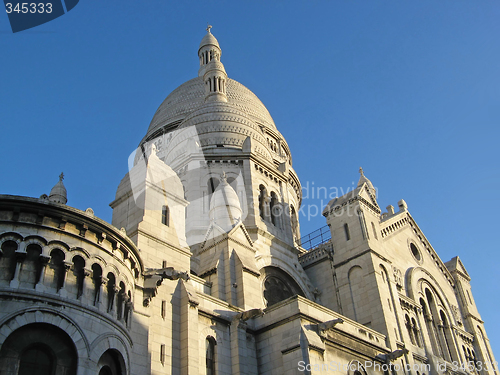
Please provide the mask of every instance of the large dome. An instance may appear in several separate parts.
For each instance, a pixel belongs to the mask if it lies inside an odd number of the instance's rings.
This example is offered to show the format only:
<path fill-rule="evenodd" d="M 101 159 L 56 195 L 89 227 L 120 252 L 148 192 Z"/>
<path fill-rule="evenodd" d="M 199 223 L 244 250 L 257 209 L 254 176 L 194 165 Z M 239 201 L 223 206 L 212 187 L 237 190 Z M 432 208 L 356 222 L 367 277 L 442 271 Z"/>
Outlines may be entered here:
<path fill-rule="evenodd" d="M 157 110 L 151 122 L 144 140 L 148 140 L 159 131 L 164 128 L 168 129 L 177 127 L 187 116 L 205 104 L 205 88 L 203 78 L 197 77 L 186 82 L 173 91 L 163 102 Z M 276 129 L 273 119 L 264 105 L 255 94 L 243 85 L 236 81 L 228 78 L 226 91 L 227 103 L 233 106 L 244 113 L 256 122 L 274 130 Z"/>

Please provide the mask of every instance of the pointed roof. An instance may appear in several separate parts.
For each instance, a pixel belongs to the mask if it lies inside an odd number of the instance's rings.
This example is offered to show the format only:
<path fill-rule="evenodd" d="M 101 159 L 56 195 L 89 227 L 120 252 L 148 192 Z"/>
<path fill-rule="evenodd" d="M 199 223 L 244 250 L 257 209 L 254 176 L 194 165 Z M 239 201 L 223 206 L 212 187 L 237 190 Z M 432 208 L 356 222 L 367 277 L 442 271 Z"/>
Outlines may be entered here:
<path fill-rule="evenodd" d="M 375 190 L 373 185 L 371 181 L 364 175 L 364 172 L 362 167 L 359 168 L 360 178 L 358 182 L 357 187 L 361 187 L 365 182 L 368 186 L 368 187 Z"/>
<path fill-rule="evenodd" d="M 445 262 L 445 265 L 450 272 L 452 273 L 455 271 L 461 274 L 467 279 L 470 280 L 470 277 L 463 264 L 461 260 L 458 256 L 456 256 L 447 262 Z"/>
<path fill-rule="evenodd" d="M 353 190 L 348 192 L 342 196 L 332 199 L 324 209 L 322 215 L 327 216 L 332 209 L 333 211 L 336 207 L 340 207 L 350 202 L 355 200 L 359 200 L 363 201 L 371 207 L 376 212 L 380 213 L 380 208 L 376 199 L 376 190 L 370 180 L 365 176 L 362 168 L 360 168 L 359 171 L 361 175 L 357 187 Z"/>
<path fill-rule="evenodd" d="M 63 183 L 64 175 L 62 172 L 59 177 L 59 180 L 57 184 L 52 188 L 50 193 L 49 196 L 49 201 L 57 203 L 66 204 L 67 202 L 67 191 Z"/>

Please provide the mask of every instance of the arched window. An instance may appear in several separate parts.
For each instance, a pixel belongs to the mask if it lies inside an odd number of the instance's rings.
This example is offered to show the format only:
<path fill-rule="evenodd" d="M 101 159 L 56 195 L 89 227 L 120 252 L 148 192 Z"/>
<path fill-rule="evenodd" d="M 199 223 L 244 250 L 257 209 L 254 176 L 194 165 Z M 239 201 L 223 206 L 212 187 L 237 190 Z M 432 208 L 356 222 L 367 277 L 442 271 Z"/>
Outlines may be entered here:
<path fill-rule="evenodd" d="M 458 361 L 458 356 L 457 351 L 454 345 L 454 341 L 453 334 L 449 325 L 449 320 L 445 310 L 444 312 L 440 306 L 444 305 L 440 299 L 439 295 L 436 293 L 434 289 L 426 288 L 425 291 L 425 295 L 427 300 L 428 314 L 426 321 L 430 337 L 433 342 L 433 349 L 436 350 L 435 354 L 450 362 L 454 361 Z"/>
<path fill-rule="evenodd" d="M 162 208 L 162 224 L 169 226 L 170 220 L 170 210 L 168 206 L 166 205 L 165 204 Z"/>
<path fill-rule="evenodd" d="M 39 257 L 42 252 L 41 247 L 37 244 L 29 244 L 26 249 L 27 254 L 21 269 L 20 282 L 21 287 L 26 287 L 33 288 L 38 281 L 40 274 L 41 269 L 39 259 Z"/>
<path fill-rule="evenodd" d="M 272 224 L 278 227 L 279 225 L 280 210 L 280 206 L 278 204 L 278 200 L 277 196 L 275 192 L 271 192 L 271 199 L 270 204 L 271 218 Z"/>
<path fill-rule="evenodd" d="M 262 185 L 260 185 L 259 188 L 259 213 L 261 218 L 263 219 L 267 216 L 265 212 L 265 200 L 267 196 L 266 188 Z"/>
<path fill-rule="evenodd" d="M 432 351 L 436 356 L 439 352 L 437 339 L 437 335 L 435 331 L 433 322 L 433 318 L 429 309 L 426 302 L 425 302 L 423 298 L 420 298 L 420 304 L 422 308 L 424 318 L 425 322 L 425 327 L 431 341 Z"/>
<path fill-rule="evenodd" d="M 441 325 L 442 334 L 444 339 L 445 346 L 447 351 L 447 355 L 449 356 L 449 360 L 450 362 L 454 360 L 455 359 L 452 352 L 450 344 L 450 342 L 452 343 L 453 342 L 452 333 L 449 326 L 447 317 L 446 316 L 443 311 L 440 311 Z"/>
<path fill-rule="evenodd" d="M 411 343 L 414 345 L 416 345 L 414 335 L 412 329 L 411 322 L 409 317 L 406 313 L 405 318 L 405 323 Z"/>
<path fill-rule="evenodd" d="M 18 247 L 17 242 L 9 240 L 2 243 L 1 249 L 3 254 L 0 258 L 0 280 L 10 282 L 14 276 L 15 272 L 16 264 L 15 252 Z"/>
<path fill-rule="evenodd" d="M 374 223 L 372 221 L 371 224 L 375 240 L 376 239 L 378 239 L 376 228 Z"/>
<path fill-rule="evenodd" d="M 466 289 L 466 291 L 470 304 L 473 305 L 473 302 L 471 296 L 468 289 L 467 291 Z"/>
<path fill-rule="evenodd" d="M 96 306 L 100 299 L 100 289 L 102 282 L 102 268 L 96 263 L 94 263 L 91 268 L 92 268 L 92 279 L 94 286 L 94 306 Z"/>
<path fill-rule="evenodd" d="M 77 299 L 78 297 L 79 299 L 83 292 L 84 274 L 85 260 L 80 256 L 78 255 L 73 257 L 73 273 L 76 278 Z"/>
<path fill-rule="evenodd" d="M 416 344 L 419 347 L 423 347 L 421 342 L 420 333 L 415 318 L 412 318 L 411 320 L 412 324 L 413 334 L 415 338 Z"/>
<path fill-rule="evenodd" d="M 214 338 L 210 336 L 208 336 L 205 343 L 206 345 L 206 374 L 209 375 L 215 375 L 216 373 L 216 357 L 215 359 L 216 354 L 215 350 L 216 342 Z"/>
<path fill-rule="evenodd" d="M 51 258 L 49 262 L 49 267 L 53 276 L 52 281 L 50 285 L 57 290 L 61 288 L 63 284 L 65 273 L 63 262 L 64 262 L 65 256 L 63 252 L 59 249 L 55 249 L 50 253 Z"/>
<path fill-rule="evenodd" d="M 349 228 L 347 223 L 345 223 L 344 226 L 344 230 L 346 238 L 346 241 L 349 241 L 350 239 L 350 233 Z"/>
<path fill-rule="evenodd" d="M 299 240 L 299 225 L 297 215 L 295 209 L 293 205 L 290 206 L 291 225 L 292 229 L 292 233 L 294 237 L 295 240 Z"/>

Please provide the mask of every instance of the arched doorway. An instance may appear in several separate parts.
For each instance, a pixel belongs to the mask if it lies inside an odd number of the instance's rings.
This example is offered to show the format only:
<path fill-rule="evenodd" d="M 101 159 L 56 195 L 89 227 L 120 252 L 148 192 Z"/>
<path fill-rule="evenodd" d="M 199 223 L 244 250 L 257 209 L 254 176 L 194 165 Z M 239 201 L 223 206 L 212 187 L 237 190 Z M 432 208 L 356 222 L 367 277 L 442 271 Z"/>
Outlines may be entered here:
<path fill-rule="evenodd" d="M 76 349 L 72 340 L 67 333 L 58 327 L 44 323 L 32 323 L 19 328 L 10 334 L 4 342 L 0 351 L 0 367 L 4 375 L 76 375 L 78 357 Z"/>

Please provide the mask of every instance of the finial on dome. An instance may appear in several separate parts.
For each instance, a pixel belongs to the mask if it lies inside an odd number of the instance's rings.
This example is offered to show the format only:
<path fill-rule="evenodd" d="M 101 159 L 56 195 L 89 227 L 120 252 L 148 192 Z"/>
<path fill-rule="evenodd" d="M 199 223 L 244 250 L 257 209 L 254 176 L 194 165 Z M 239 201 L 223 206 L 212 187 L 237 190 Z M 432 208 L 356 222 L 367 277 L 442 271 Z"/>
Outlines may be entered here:
<path fill-rule="evenodd" d="M 360 178 L 358 182 L 357 187 L 361 187 L 362 185 L 366 183 L 370 191 L 376 196 L 376 190 L 373 185 L 371 181 L 366 177 L 364 173 L 363 168 L 359 167 Z"/>
<path fill-rule="evenodd" d="M 50 194 L 49 195 L 49 201 L 57 203 L 66 204 L 67 202 L 67 192 L 65 187 L 63 183 L 64 176 L 64 172 L 59 175 L 59 180 L 56 184 L 51 190 Z"/>
<path fill-rule="evenodd" d="M 211 33 L 211 31 L 210 31 L 212 27 L 207 21 L 207 28 L 206 29 L 208 33 Z"/>
<path fill-rule="evenodd" d="M 227 181 L 227 177 L 225 173 L 225 171 L 223 171 L 221 177 L 221 182 L 224 184 L 228 184 Z"/>

